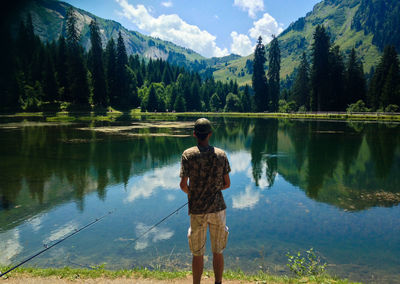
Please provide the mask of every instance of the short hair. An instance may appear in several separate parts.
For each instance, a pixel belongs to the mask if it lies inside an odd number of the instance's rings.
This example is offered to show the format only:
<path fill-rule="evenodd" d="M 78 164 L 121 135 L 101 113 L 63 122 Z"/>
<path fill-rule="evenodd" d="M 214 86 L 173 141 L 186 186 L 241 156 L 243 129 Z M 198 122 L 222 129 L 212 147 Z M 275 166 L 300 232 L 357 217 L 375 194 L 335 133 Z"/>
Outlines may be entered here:
<path fill-rule="evenodd" d="M 207 137 L 209 133 L 210 133 L 212 132 L 206 133 L 197 133 L 195 130 L 195 134 L 197 138 L 201 141 L 204 141 Z"/>

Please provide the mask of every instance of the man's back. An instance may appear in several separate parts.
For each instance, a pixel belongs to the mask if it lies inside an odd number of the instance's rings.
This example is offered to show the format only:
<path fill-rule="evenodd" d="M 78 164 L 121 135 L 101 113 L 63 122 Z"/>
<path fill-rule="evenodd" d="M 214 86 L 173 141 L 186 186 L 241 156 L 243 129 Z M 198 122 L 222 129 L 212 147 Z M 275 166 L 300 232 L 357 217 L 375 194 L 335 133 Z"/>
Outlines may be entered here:
<path fill-rule="evenodd" d="M 224 185 L 224 177 L 230 170 L 229 164 L 225 152 L 218 148 L 210 146 L 203 148 L 199 146 L 194 146 L 184 151 L 182 155 L 182 159 L 181 176 L 186 176 L 190 178 L 189 191 L 189 214 L 197 214 L 214 213 L 226 209 L 226 206 L 221 191 Z"/>

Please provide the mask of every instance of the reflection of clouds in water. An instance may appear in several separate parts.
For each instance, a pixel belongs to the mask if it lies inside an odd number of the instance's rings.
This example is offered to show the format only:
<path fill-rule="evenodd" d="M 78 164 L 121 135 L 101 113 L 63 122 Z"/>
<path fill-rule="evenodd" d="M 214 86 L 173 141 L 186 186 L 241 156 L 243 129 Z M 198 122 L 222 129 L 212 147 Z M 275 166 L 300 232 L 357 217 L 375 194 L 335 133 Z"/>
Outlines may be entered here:
<path fill-rule="evenodd" d="M 176 164 L 157 169 L 149 173 L 145 174 L 137 184 L 133 185 L 129 190 L 127 198 L 125 198 L 124 202 L 132 202 L 139 198 L 147 198 L 151 196 L 158 187 L 162 187 L 164 189 L 179 189 L 179 179 L 180 163 L 176 163 Z"/>
<path fill-rule="evenodd" d="M 261 166 L 261 176 L 259 180 L 258 181 L 258 187 L 261 189 L 269 188 L 270 184 L 266 175 L 267 166 L 266 162 L 263 162 Z M 247 170 L 246 176 L 251 179 L 251 180 L 254 184 L 256 183 L 254 178 L 253 175 L 253 171 L 252 167 L 249 167 Z"/>
<path fill-rule="evenodd" d="M 0 265 L 10 265 L 11 263 L 11 258 L 17 255 L 21 252 L 23 248 L 20 243 L 19 236 L 19 230 L 17 229 L 13 229 L 0 234 Z"/>
<path fill-rule="evenodd" d="M 172 201 L 176 199 L 175 195 L 169 194 L 168 194 L 166 198 L 168 201 Z"/>
<path fill-rule="evenodd" d="M 246 172 L 246 170 L 250 167 L 251 163 L 251 156 L 248 152 L 242 151 L 238 151 L 240 152 L 233 153 L 229 156 L 231 169 L 231 174 L 234 174 L 238 172 Z"/>
<path fill-rule="evenodd" d="M 164 228 L 159 228 L 155 227 L 145 235 L 136 242 L 135 249 L 137 250 L 141 250 L 146 248 L 149 246 L 149 242 L 150 240 L 154 243 L 158 242 L 159 241 L 170 239 L 174 234 L 174 232 L 168 229 Z M 139 223 L 136 227 L 136 235 L 138 236 L 142 234 L 148 230 L 152 226 L 148 226 L 142 223 Z"/>
<path fill-rule="evenodd" d="M 78 229 L 78 225 L 71 221 L 66 225 L 63 227 L 52 231 L 49 237 L 48 237 L 44 240 L 43 241 L 44 244 L 49 244 L 49 243 L 60 239 L 68 234 L 69 234 Z"/>
<path fill-rule="evenodd" d="M 44 217 L 44 215 L 41 216 L 32 218 L 33 219 L 28 220 L 28 222 L 32 227 L 33 231 L 36 232 L 40 230 L 42 226 L 42 221 Z"/>
<path fill-rule="evenodd" d="M 233 196 L 232 198 L 233 208 L 238 209 L 252 208 L 258 203 L 261 196 L 260 192 L 252 189 L 251 184 L 246 187 L 244 194 L 243 192 L 238 195 Z"/>

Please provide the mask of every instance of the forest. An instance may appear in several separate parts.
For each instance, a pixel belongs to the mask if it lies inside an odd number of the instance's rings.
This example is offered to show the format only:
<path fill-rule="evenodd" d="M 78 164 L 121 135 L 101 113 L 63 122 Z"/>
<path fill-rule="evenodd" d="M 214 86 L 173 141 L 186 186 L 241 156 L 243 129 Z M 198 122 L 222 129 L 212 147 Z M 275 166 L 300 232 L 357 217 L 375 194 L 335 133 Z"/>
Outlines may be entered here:
<path fill-rule="evenodd" d="M 384 49 L 379 65 L 366 76 L 364 72 L 362 61 L 354 50 L 345 58 L 337 45 L 332 44 L 329 35 L 323 26 L 317 26 L 314 33 L 314 41 L 310 49 L 310 57 L 304 53 L 300 64 L 293 75 L 294 80 L 292 86 L 283 85 L 280 79 L 280 51 L 278 38 L 274 37 L 268 48 L 263 45 L 261 36 L 256 46 L 252 66 L 252 85 L 238 86 L 237 82 L 231 81 L 223 83 L 215 80 L 212 76 L 202 77 L 197 73 L 159 59 L 145 59 L 137 55 L 127 55 L 123 37 L 119 34 L 119 38 L 109 40 L 106 44 L 102 43 L 98 24 L 95 20 L 90 23 L 90 37 L 91 47 L 87 52 L 81 47 L 76 17 L 72 8 L 67 11 L 65 32 L 55 41 L 43 43 L 35 33 L 30 14 L 20 25 L 17 35 L 12 36 L 9 31 L 1 31 L 4 41 L 2 55 L 4 64 L 0 67 L 0 111 L 5 112 L 65 111 L 78 110 L 86 111 L 125 110 L 139 108 L 143 111 L 154 112 L 174 111 L 179 112 L 195 111 L 210 112 L 275 112 L 340 111 L 359 112 L 374 111 L 397 112 L 400 104 L 400 74 L 398 54 L 394 46 L 387 45 Z"/>

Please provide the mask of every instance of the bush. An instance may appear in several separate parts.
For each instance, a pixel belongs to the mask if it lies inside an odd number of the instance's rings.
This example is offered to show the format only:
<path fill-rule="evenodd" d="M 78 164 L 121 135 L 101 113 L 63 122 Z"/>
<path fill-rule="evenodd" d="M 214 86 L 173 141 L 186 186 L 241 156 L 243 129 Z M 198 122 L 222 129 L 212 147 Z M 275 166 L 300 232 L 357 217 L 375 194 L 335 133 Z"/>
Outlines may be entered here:
<path fill-rule="evenodd" d="M 288 258 L 288 263 L 287 265 L 293 273 L 295 273 L 298 277 L 309 276 L 315 276 L 320 275 L 324 273 L 327 265 L 326 263 L 321 264 L 321 259 L 316 254 L 312 248 L 306 251 L 306 256 L 303 257 L 300 252 L 297 252 L 297 255 L 293 256 L 288 253 L 286 254 Z"/>
<path fill-rule="evenodd" d="M 280 100 L 279 101 L 279 106 L 278 111 L 282 113 L 287 113 L 294 112 L 296 109 L 296 103 L 293 101 L 286 102 L 286 101 L 282 99 Z"/>
<path fill-rule="evenodd" d="M 298 112 L 299 113 L 306 113 L 307 111 L 306 107 L 303 105 L 299 107 Z"/>
<path fill-rule="evenodd" d="M 365 103 L 361 100 L 359 100 L 355 103 L 351 104 L 347 107 L 346 112 L 350 113 L 355 112 L 367 112 L 371 111 L 370 109 L 366 107 Z"/>
<path fill-rule="evenodd" d="M 399 108 L 399 106 L 394 104 L 390 104 L 385 108 L 385 112 L 398 112 Z"/>

